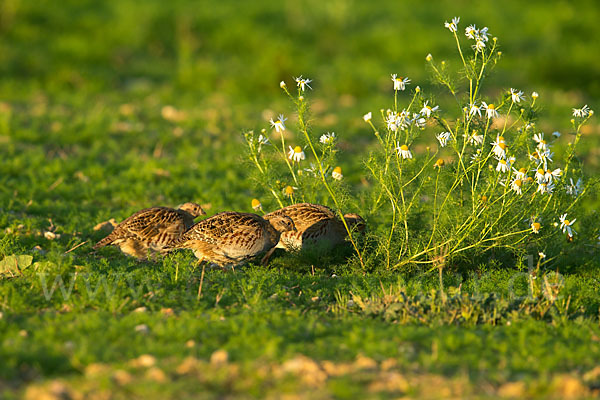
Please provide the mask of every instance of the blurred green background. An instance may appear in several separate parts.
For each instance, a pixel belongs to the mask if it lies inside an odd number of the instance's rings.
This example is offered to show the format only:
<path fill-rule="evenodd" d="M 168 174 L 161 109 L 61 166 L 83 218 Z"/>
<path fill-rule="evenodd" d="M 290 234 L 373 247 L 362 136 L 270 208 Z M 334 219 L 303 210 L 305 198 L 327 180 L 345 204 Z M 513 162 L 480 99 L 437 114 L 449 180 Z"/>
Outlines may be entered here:
<path fill-rule="evenodd" d="M 460 15 L 460 36 L 467 25 L 488 26 L 492 36 L 498 36 L 503 57 L 483 91 L 493 99 L 511 87 L 540 93 L 541 116 L 539 124 L 545 132 L 568 132 L 572 108 L 588 104 L 595 110 L 600 92 L 599 26 L 600 8 L 594 0 L 573 2 L 521 1 L 493 2 L 444 1 L 433 4 L 416 1 L 384 1 L 373 3 L 349 0 L 255 1 L 95 1 L 87 0 L 45 1 L 3 0 L 0 6 L 0 155 L 4 158 L 2 190 L 10 208 L 36 210 L 43 217 L 50 208 L 57 219 L 62 214 L 55 200 L 70 198 L 95 219 L 155 204 L 175 204 L 192 199 L 213 204 L 216 209 L 249 209 L 250 198 L 260 196 L 240 162 L 243 130 L 267 128 L 269 118 L 281 112 L 292 118 L 289 122 L 293 134 L 293 111 L 278 85 L 282 79 L 293 85 L 292 77 L 301 74 L 314 80 L 311 96 L 315 134 L 334 130 L 341 138 L 341 164 L 348 183 L 359 186 L 365 174 L 360 158 L 374 137 L 360 116 L 390 106 L 392 99 L 390 72 L 409 77 L 427 93 L 443 93 L 443 89 L 431 85 L 425 59 L 428 53 L 457 67 L 458 59 L 453 38 L 442 23 Z M 586 129 L 580 150 L 589 173 L 596 174 L 599 166 L 600 130 L 594 118 Z M 562 144 L 572 139 L 564 134 Z"/>

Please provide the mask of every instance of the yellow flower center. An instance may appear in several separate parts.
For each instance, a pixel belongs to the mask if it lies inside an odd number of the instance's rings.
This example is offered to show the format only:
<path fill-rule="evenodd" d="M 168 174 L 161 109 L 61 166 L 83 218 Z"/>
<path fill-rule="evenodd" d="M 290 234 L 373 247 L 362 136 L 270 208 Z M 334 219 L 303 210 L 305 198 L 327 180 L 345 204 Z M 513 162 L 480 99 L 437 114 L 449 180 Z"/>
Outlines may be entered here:
<path fill-rule="evenodd" d="M 296 146 L 294 149 L 295 154 L 296 153 L 300 153 L 302 152 L 302 148 L 300 146 Z"/>
<path fill-rule="evenodd" d="M 341 174 L 342 172 L 342 170 L 340 166 L 338 166 L 333 169 L 333 173 L 337 174 Z"/>
<path fill-rule="evenodd" d="M 503 150 L 504 150 L 508 147 L 504 142 L 500 142 L 498 145 L 498 147 L 502 149 Z"/>
<path fill-rule="evenodd" d="M 498 139 L 497 137 L 498 142 L 505 142 L 505 138 L 502 136 L 498 136 Z"/>
<path fill-rule="evenodd" d="M 505 165 L 508 163 L 504 160 L 499 160 L 499 163 Z"/>
<path fill-rule="evenodd" d="M 287 186 L 285 189 L 285 194 L 288 195 L 292 195 L 294 192 L 294 190 L 292 186 Z"/>
<path fill-rule="evenodd" d="M 493 104 L 488 104 L 488 109 L 492 109 L 493 110 L 495 109 L 495 105 Z"/>
<path fill-rule="evenodd" d="M 522 181 L 519 179 L 518 179 L 514 181 L 514 185 L 518 186 L 519 187 L 523 186 L 522 185 Z"/>
<path fill-rule="evenodd" d="M 539 157 L 539 153 L 536 151 L 534 151 L 531 155 L 532 157 L 538 159 Z"/>
<path fill-rule="evenodd" d="M 445 164 L 444 160 L 440 158 L 440 159 L 437 160 L 435 164 L 439 167 L 441 167 L 445 165 Z"/>
<path fill-rule="evenodd" d="M 527 168 L 520 168 L 519 171 L 520 173 L 525 174 L 527 170 L 525 169 Z"/>
<path fill-rule="evenodd" d="M 484 196 L 481 196 L 481 200 L 483 203 L 487 202 L 488 198 L 486 195 L 482 195 Z"/>
<path fill-rule="evenodd" d="M 256 208 L 261 206 L 261 204 L 259 200 L 255 198 L 254 200 L 253 198 L 251 202 L 252 208 Z"/>
<path fill-rule="evenodd" d="M 566 226 L 570 225 L 570 221 L 566 219 L 565 218 L 564 223 Z"/>
<path fill-rule="evenodd" d="M 544 175 L 544 170 L 542 169 L 538 169 L 538 171 L 537 171 L 539 175 Z"/>
<path fill-rule="evenodd" d="M 533 182 L 533 178 L 531 177 L 527 177 L 527 182 Z"/>
<path fill-rule="evenodd" d="M 544 144 L 544 146 L 547 142 L 545 140 L 541 140 L 540 143 L 540 144 Z"/>
<path fill-rule="evenodd" d="M 539 222 L 535 222 L 532 224 L 532 228 L 536 231 L 537 231 L 541 228 L 541 224 Z"/>
<path fill-rule="evenodd" d="M 401 151 L 408 151 L 408 147 L 407 145 L 403 145 L 400 147 Z"/>

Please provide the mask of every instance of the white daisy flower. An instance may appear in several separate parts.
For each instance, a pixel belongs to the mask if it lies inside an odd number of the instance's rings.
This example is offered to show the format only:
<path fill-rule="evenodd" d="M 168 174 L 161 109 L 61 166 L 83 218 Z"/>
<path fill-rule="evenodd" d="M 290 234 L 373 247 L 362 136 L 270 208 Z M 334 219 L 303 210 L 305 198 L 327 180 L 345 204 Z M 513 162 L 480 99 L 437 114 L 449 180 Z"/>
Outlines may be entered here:
<path fill-rule="evenodd" d="M 518 171 L 517 169 L 513 167 L 512 169 L 514 173 L 516 179 L 525 180 L 527 177 L 527 169 L 525 168 L 520 168 Z"/>
<path fill-rule="evenodd" d="M 397 124 L 401 130 L 407 129 L 413 120 L 413 119 L 417 119 L 418 116 L 419 118 L 419 114 L 415 114 L 414 112 L 411 119 L 411 113 L 404 109 L 400 114 L 396 114 L 397 116 Z M 424 121 L 423 124 L 427 121 L 421 118 L 422 121 Z"/>
<path fill-rule="evenodd" d="M 319 176 L 319 170 L 317 166 L 314 163 L 310 163 L 310 164 L 309 168 L 305 168 L 304 171 L 316 177 Z"/>
<path fill-rule="evenodd" d="M 562 174 L 562 170 L 559 168 L 557 168 L 552 171 L 548 170 L 546 170 L 544 175 L 546 183 L 547 182 L 551 182 L 554 180 L 558 180 Z"/>
<path fill-rule="evenodd" d="M 422 109 L 421 109 L 420 113 L 427 116 L 428 117 L 430 117 L 431 114 L 439 109 L 439 106 L 432 107 L 428 105 L 428 101 L 425 101 L 425 102 Z"/>
<path fill-rule="evenodd" d="M 588 106 L 586 105 L 585 104 L 582 108 L 578 109 L 573 108 L 573 116 L 576 117 L 585 117 L 589 115 L 590 110 Z"/>
<path fill-rule="evenodd" d="M 529 157 L 530 161 L 535 161 L 533 162 L 539 163 L 540 161 L 540 156 L 537 150 L 530 154 L 529 153 Z"/>
<path fill-rule="evenodd" d="M 475 51 L 479 52 L 483 52 L 486 46 L 484 41 L 480 39 L 477 39 L 476 44 L 472 46 Z"/>
<path fill-rule="evenodd" d="M 473 134 L 467 138 L 468 143 L 475 146 L 477 145 L 481 145 L 482 144 L 484 140 L 484 136 L 482 135 L 478 135 L 476 131 L 473 131 Z"/>
<path fill-rule="evenodd" d="M 566 186 L 566 193 L 572 196 L 577 197 L 582 191 L 582 182 L 581 178 L 578 179 L 576 183 L 574 183 L 572 178 L 570 178 L 570 184 Z"/>
<path fill-rule="evenodd" d="M 478 33 L 479 38 L 480 38 L 486 42 L 488 41 L 488 27 L 484 27 L 480 29 L 482 30 L 477 31 L 479 32 Z"/>
<path fill-rule="evenodd" d="M 479 161 L 481 156 L 481 149 L 477 149 L 475 153 L 472 156 L 471 154 L 471 159 L 470 164 L 474 164 L 472 163 Z"/>
<path fill-rule="evenodd" d="M 451 137 L 451 133 L 449 132 L 442 132 L 438 134 L 437 133 L 436 137 L 439 142 L 441 146 L 441 147 L 445 147 Z"/>
<path fill-rule="evenodd" d="M 410 83 L 410 79 L 401 77 L 397 77 L 397 74 L 393 74 L 392 73 L 391 78 L 394 84 L 394 90 L 396 91 L 400 90 L 404 91 L 406 87 L 406 85 Z"/>
<path fill-rule="evenodd" d="M 534 134 L 533 139 L 533 140 L 537 142 L 537 148 L 543 151 L 547 149 L 547 143 L 544 139 L 544 134 L 545 133 L 541 132 L 538 134 Z"/>
<path fill-rule="evenodd" d="M 407 145 L 406 144 L 400 145 L 398 141 L 397 143 L 397 147 L 395 149 L 398 153 L 398 155 L 402 157 L 404 159 L 412 159 L 412 154 Z"/>
<path fill-rule="evenodd" d="M 335 132 L 330 132 L 332 133 L 327 132 L 327 133 L 322 135 L 320 138 L 320 143 L 328 145 L 328 144 L 332 144 L 335 141 L 336 137 Z"/>
<path fill-rule="evenodd" d="M 554 153 L 549 150 L 550 149 L 543 150 L 539 149 L 533 153 L 529 156 L 532 161 L 536 161 L 538 163 L 538 167 L 543 165 L 543 169 L 547 169 L 547 167 L 548 161 L 553 162 L 552 158 L 554 154 Z"/>
<path fill-rule="evenodd" d="M 506 150 L 508 147 L 505 142 L 505 140 L 503 136 L 498 135 L 496 141 L 492 142 L 493 149 L 492 150 L 495 155 L 499 158 L 504 158 L 506 155 Z"/>
<path fill-rule="evenodd" d="M 560 216 L 560 221 L 561 223 L 559 229 L 561 229 L 563 233 L 567 233 L 569 237 L 573 237 L 573 233 L 577 233 L 571 227 L 574 223 L 576 221 L 576 217 L 572 220 L 568 220 L 567 217 L 567 213 L 564 214 Z"/>
<path fill-rule="evenodd" d="M 496 118 L 499 116 L 494 104 L 487 104 L 486 102 L 482 102 L 482 107 L 485 111 L 487 118 Z"/>
<path fill-rule="evenodd" d="M 284 122 L 288 119 L 284 118 L 283 114 L 280 114 L 278 119 L 275 121 L 272 119 L 270 119 L 271 126 L 275 128 L 276 132 L 280 133 L 285 131 L 286 129 Z"/>
<path fill-rule="evenodd" d="M 516 176 L 511 183 L 511 189 L 521 196 L 522 193 L 522 188 L 523 182 L 521 179 L 517 179 Z"/>
<path fill-rule="evenodd" d="M 336 166 L 333 170 L 332 175 L 333 179 L 337 180 L 341 180 L 343 178 L 341 166 Z"/>
<path fill-rule="evenodd" d="M 522 91 L 518 91 L 515 89 L 511 88 L 510 91 L 512 102 L 516 103 L 520 103 L 521 100 L 524 100 L 524 94 Z"/>
<path fill-rule="evenodd" d="M 533 233 L 538 234 L 541 228 L 541 223 L 534 220 L 531 223 L 531 228 Z"/>
<path fill-rule="evenodd" d="M 542 169 L 540 168 L 536 170 L 534 177 L 537 183 L 540 184 L 546 182 L 546 178 L 545 171 Z"/>
<path fill-rule="evenodd" d="M 498 161 L 497 168 L 496 166 L 496 171 L 504 173 L 508 172 L 510 168 L 510 165 L 508 161 L 504 159 L 500 158 L 496 158 Z"/>
<path fill-rule="evenodd" d="M 281 81 L 280 84 L 280 88 L 285 89 L 287 85 L 286 84 L 284 81 Z"/>
<path fill-rule="evenodd" d="M 544 259 L 546 258 L 546 254 L 542 252 L 538 252 L 538 257 L 539 255 L 540 259 Z"/>
<path fill-rule="evenodd" d="M 449 23 L 446 21 L 444 25 L 446 28 L 450 30 L 450 32 L 454 32 L 453 33 L 457 31 L 457 26 L 460 20 L 460 17 L 455 17 L 451 20 L 453 21 Z"/>
<path fill-rule="evenodd" d="M 475 36 L 477 32 L 476 26 L 472 24 L 465 28 L 465 34 L 467 38 L 474 40 L 476 36 Z"/>
<path fill-rule="evenodd" d="M 257 140 L 259 144 L 259 146 L 261 145 L 265 145 L 270 144 L 269 139 L 261 134 L 260 134 Z"/>
<path fill-rule="evenodd" d="M 373 113 L 369 112 L 363 116 L 363 118 L 365 122 L 369 122 L 372 118 L 372 114 Z"/>
<path fill-rule="evenodd" d="M 481 118 L 481 111 L 480 107 L 475 104 L 472 104 L 470 107 L 469 111 L 469 115 L 472 116 L 476 114 L 478 114 Z"/>
<path fill-rule="evenodd" d="M 301 161 L 306 159 L 305 154 L 303 150 L 300 146 L 297 146 L 293 148 L 289 145 L 288 157 L 289 159 L 299 163 Z"/>
<path fill-rule="evenodd" d="M 533 92 L 532 92 L 531 96 L 533 100 L 536 100 L 539 96 L 539 94 L 535 91 Z"/>
<path fill-rule="evenodd" d="M 312 82 L 313 81 L 307 78 L 303 78 L 302 76 L 298 76 L 300 77 L 294 78 L 296 82 L 298 87 L 303 91 L 305 91 L 306 86 L 307 87 L 312 90 L 312 87 L 308 84 Z"/>
<path fill-rule="evenodd" d="M 427 124 L 427 120 L 419 114 L 413 114 L 413 121 L 415 125 L 416 126 L 421 129 L 423 129 L 425 128 Z"/>
<path fill-rule="evenodd" d="M 551 194 L 552 194 L 555 187 L 554 183 L 550 182 L 549 183 L 541 182 L 543 183 L 539 183 L 536 192 L 540 192 L 542 194 L 546 194 L 544 193 Z"/>
<path fill-rule="evenodd" d="M 389 130 L 395 132 L 398 130 L 399 126 L 399 122 L 398 114 L 394 112 L 390 112 L 385 120 L 386 123 Z"/>
<path fill-rule="evenodd" d="M 254 198 L 253 200 L 252 198 L 251 204 L 252 208 L 256 211 L 258 211 L 262 209 L 262 205 L 261 203 L 258 199 Z"/>

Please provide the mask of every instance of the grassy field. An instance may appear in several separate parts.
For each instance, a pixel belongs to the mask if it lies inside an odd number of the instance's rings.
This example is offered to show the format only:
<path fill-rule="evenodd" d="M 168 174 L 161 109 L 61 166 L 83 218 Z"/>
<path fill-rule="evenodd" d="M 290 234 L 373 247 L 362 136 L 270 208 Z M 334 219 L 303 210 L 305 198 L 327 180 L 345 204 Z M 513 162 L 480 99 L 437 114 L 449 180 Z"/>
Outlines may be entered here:
<path fill-rule="evenodd" d="M 500 43 L 503 55 L 484 91 L 492 97 L 511 87 L 540 94 L 540 125 L 545 132 L 562 131 L 556 154 L 563 153 L 569 140 L 571 109 L 587 104 L 596 111 L 600 94 L 600 65 L 597 61 L 600 9 L 595 2 L 506 2 L 501 4 L 448 1 L 435 6 L 423 2 L 295 1 L 210 2 L 64 1 L 58 6 L 51 1 L 3 0 L 0 5 L 0 398 L 281 398 L 388 398 L 392 396 L 414 398 L 592 398 L 600 393 L 600 268 L 598 247 L 586 246 L 544 266 L 538 292 L 532 293 L 527 266 L 492 252 L 468 265 L 448 266 L 443 275 L 443 293 L 436 272 L 414 266 L 394 272 L 373 264 L 363 271 L 347 247 L 325 257 L 277 254 L 268 268 L 252 264 L 233 273 L 208 269 L 201 299 L 196 299 L 200 272 L 191 253 L 177 253 L 157 262 L 136 262 L 113 248 L 92 252 L 91 246 L 106 234 L 94 226 L 113 217 L 119 221 L 141 208 L 194 201 L 204 205 L 210 215 L 226 210 L 252 212 L 251 199 L 259 197 L 268 212 L 277 205 L 251 176 L 245 163 L 243 131 L 269 128 L 268 120 L 281 112 L 294 114 L 278 85 L 302 74 L 313 79 L 311 124 L 316 132 L 335 131 L 340 137 L 340 160 L 348 190 L 360 197 L 371 188 L 362 159 L 375 140 L 362 115 L 386 106 L 393 95 L 389 73 L 408 76 L 425 91 L 435 91 L 425 59 L 427 54 L 456 63 L 454 43 L 442 23 L 460 14 L 462 27 L 471 23 L 487 26 Z M 600 127 L 595 116 L 585 127 L 578 153 L 588 176 L 597 177 L 600 170 Z M 597 187 L 586 199 L 587 221 L 593 221 L 600 203 Z M 598 226 L 575 228 L 599 237 Z M 389 215 L 368 216 L 367 223 L 389 219 Z M 442 107 L 451 100 L 441 95 Z"/>

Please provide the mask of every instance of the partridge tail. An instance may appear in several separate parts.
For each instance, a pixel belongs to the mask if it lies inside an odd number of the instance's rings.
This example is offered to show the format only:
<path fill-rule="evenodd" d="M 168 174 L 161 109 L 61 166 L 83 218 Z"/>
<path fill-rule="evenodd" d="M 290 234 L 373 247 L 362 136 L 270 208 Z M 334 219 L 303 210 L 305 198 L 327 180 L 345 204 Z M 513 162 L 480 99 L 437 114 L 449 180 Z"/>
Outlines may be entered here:
<path fill-rule="evenodd" d="M 114 241 L 112 233 L 111 235 L 109 235 L 98 242 L 93 246 L 93 249 L 97 249 L 111 244 Z"/>

